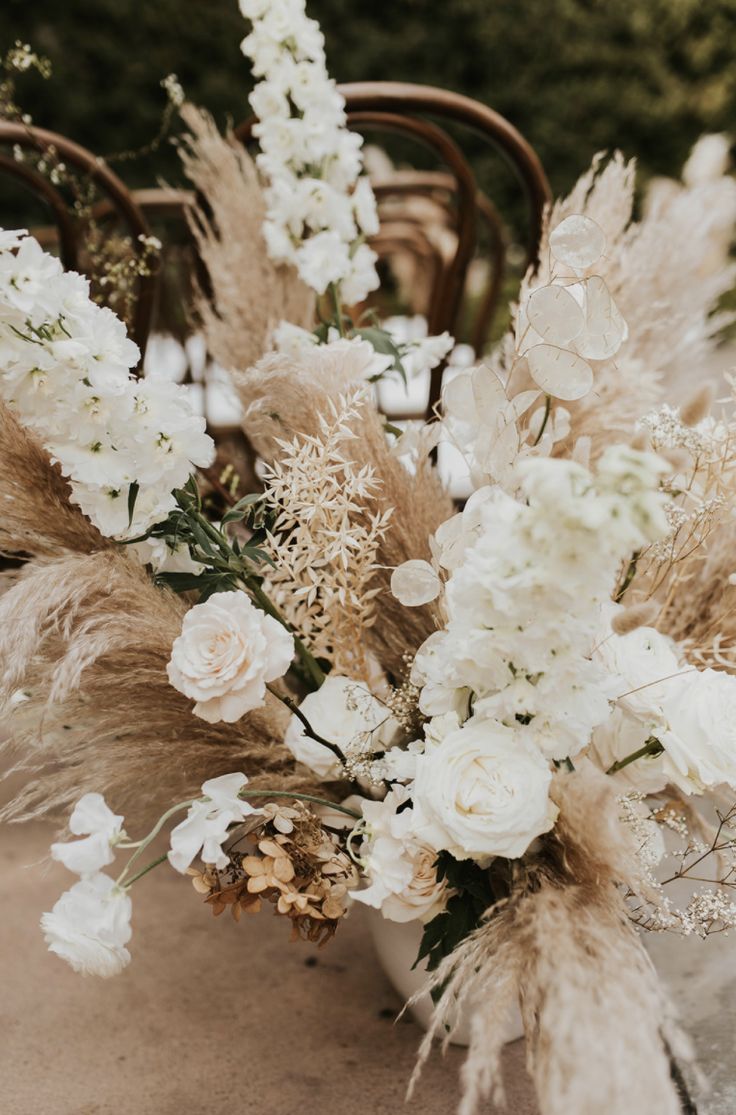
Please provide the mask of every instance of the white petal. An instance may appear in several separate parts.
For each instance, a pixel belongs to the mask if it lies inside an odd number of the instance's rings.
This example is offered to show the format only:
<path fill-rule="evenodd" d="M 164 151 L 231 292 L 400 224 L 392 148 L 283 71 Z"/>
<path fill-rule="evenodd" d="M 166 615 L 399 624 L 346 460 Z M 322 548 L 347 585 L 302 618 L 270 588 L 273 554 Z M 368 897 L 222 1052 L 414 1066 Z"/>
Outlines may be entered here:
<path fill-rule="evenodd" d="M 593 374 L 590 365 L 577 354 L 567 350 L 550 345 L 538 345 L 529 350 L 526 356 L 532 378 L 545 392 L 557 398 L 570 401 L 582 398 L 590 391 L 593 383 Z"/>
<path fill-rule="evenodd" d="M 449 379 L 445 385 L 442 394 L 443 410 L 451 416 L 461 421 L 472 422 L 477 421 L 477 414 L 473 389 L 472 377 L 470 372 L 464 372 Z"/>
<path fill-rule="evenodd" d="M 614 301 L 604 280 L 599 276 L 593 276 L 581 284 L 584 288 L 585 328 L 581 335 L 575 340 L 574 347 L 579 354 L 587 359 L 600 360 L 607 359 L 616 353 L 628 334 L 628 329 L 625 321 Z"/>
<path fill-rule="evenodd" d="M 441 589 L 441 582 L 436 572 L 428 562 L 418 559 L 413 559 L 405 562 L 394 570 L 391 579 L 391 591 L 398 601 L 407 607 L 414 607 L 426 604 L 437 598 Z"/>
<path fill-rule="evenodd" d="M 546 343 L 565 347 L 583 332 L 585 324 L 585 317 L 581 308 L 573 297 L 563 286 L 551 284 L 532 291 L 527 306 L 527 314 L 529 321 L 534 329 Z"/>
<path fill-rule="evenodd" d="M 560 223 L 550 234 L 549 241 L 551 253 L 558 261 L 577 270 L 583 270 L 595 263 L 601 256 L 605 248 L 605 235 L 599 225 L 590 218 L 582 215 L 571 215 Z"/>

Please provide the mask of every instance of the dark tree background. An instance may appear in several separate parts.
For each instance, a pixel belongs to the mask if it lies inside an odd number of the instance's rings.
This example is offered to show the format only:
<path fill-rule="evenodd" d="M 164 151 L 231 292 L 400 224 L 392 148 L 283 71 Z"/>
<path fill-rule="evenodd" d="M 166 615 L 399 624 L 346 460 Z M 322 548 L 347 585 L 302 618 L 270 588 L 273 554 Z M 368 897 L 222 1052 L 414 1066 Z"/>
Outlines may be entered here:
<path fill-rule="evenodd" d="M 311 0 L 307 7 L 325 29 L 330 70 L 338 80 L 399 79 L 443 85 L 481 99 L 508 117 L 537 148 L 556 192 L 566 191 L 597 150 L 618 147 L 639 158 L 643 174 L 676 174 L 694 140 L 705 130 L 736 131 L 736 0 L 502 0 Z M 165 101 L 160 79 L 176 71 L 190 99 L 210 108 L 220 123 L 246 115 L 250 73 L 238 45 L 247 28 L 233 0 L 0 0 L 0 51 L 19 38 L 50 58 L 55 72 L 48 83 L 29 73 L 18 80 L 19 99 L 36 123 L 64 133 L 101 154 L 143 146 L 156 133 Z M 132 185 L 151 184 L 161 176 L 172 182 L 178 179 L 177 159 L 166 142 L 155 155 L 117 168 Z M 478 152 L 485 181 L 493 174 L 492 165 Z"/>

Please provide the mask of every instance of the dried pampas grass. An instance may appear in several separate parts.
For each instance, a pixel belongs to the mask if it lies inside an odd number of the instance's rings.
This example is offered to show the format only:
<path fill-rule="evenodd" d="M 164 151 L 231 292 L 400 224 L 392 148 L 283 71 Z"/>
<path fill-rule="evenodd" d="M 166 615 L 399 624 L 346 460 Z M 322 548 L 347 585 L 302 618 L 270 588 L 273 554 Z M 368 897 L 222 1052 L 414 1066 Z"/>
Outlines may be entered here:
<path fill-rule="evenodd" d="M 430 558 L 429 537 L 453 512 L 453 505 L 429 461 L 420 461 L 412 475 L 390 451 L 381 417 L 366 397 L 365 405 L 359 406 L 350 424 L 354 437 L 344 449 L 356 471 L 368 467 L 377 484 L 370 508 L 379 515 L 394 509 L 378 542 L 375 555 L 376 571 L 371 587 L 378 590 L 374 603 L 381 620 L 365 631 L 366 644 L 389 674 L 398 680 L 406 673 L 406 659 L 436 627 L 432 607 L 406 609 L 394 598 L 389 588 L 392 569 L 410 558 Z M 254 448 L 267 463 L 278 460 L 283 451 L 280 443 L 300 436 L 319 437 L 321 417 L 331 413 L 344 393 L 355 390 L 340 362 L 330 358 L 319 372 L 307 374 L 296 359 L 283 354 L 270 354 L 245 373 L 235 375 L 235 384 L 247 404 L 243 430 Z"/>
<path fill-rule="evenodd" d="M 170 685 L 165 671 L 174 638 L 179 634 L 186 604 L 167 590 L 155 588 L 144 568 L 116 549 L 88 557 L 70 556 L 39 566 L 29 565 L 20 581 L 0 599 L 0 621 L 4 634 L 0 655 L 0 704 L 5 728 L 21 758 L 17 769 L 35 776 L 2 812 L 4 819 L 22 820 L 65 810 L 87 790 L 104 791 L 113 807 L 135 820 L 148 820 L 173 802 L 197 795 L 203 780 L 238 769 L 253 777 L 253 784 L 281 790 L 307 786 L 282 743 L 285 711 L 276 700 L 235 724 L 208 724 L 192 715 L 191 702 Z"/>
<path fill-rule="evenodd" d="M 557 775 L 554 793 L 561 814 L 536 861 L 521 869 L 509 897 L 488 911 L 487 918 L 432 974 L 431 986 L 442 990 L 431 1028 L 423 1040 L 413 1085 L 436 1037 L 442 1035 L 464 1003 L 472 1012 L 471 1039 L 464 1070 L 460 1115 L 472 1115 L 481 1099 L 492 1094 L 495 1102 L 504 1102 L 499 1069 L 506 1017 L 519 997 L 527 1040 L 527 1056 L 542 1115 L 587 1115 L 604 1109 L 611 1115 L 681 1115 L 680 1101 L 671 1078 L 670 1055 L 689 1060 L 690 1046 L 680 1031 L 650 961 L 626 912 L 619 885 L 650 898 L 648 883 L 641 879 L 634 838 L 619 822 L 615 791 L 600 772 L 584 762 L 575 773 Z"/>
<path fill-rule="evenodd" d="M 311 328 L 314 317 L 314 296 L 290 267 L 275 265 L 268 256 L 262 230 L 266 210 L 256 168 L 246 150 L 232 136 L 222 137 L 209 114 L 188 103 L 180 112 L 190 132 L 178 146 L 184 170 L 204 201 L 186 215 L 209 279 L 210 294 L 199 288 L 195 300 L 210 354 L 226 369 L 248 368 L 266 351 L 272 329 L 282 320 Z"/>
<path fill-rule="evenodd" d="M 0 552 L 7 554 L 21 554 L 44 558 L 53 557 L 64 551 L 87 553 L 109 547 L 110 540 L 103 538 L 79 508 L 70 503 L 70 487 L 31 431 L 21 426 L 9 409 L 0 402 Z"/>

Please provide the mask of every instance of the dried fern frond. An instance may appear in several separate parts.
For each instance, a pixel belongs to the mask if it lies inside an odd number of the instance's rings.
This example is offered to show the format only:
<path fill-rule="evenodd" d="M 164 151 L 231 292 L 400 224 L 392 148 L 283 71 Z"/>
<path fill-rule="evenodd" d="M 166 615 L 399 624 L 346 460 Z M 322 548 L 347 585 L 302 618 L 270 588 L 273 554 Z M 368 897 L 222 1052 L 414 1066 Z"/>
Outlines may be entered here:
<path fill-rule="evenodd" d="M 293 268 L 275 265 L 269 257 L 262 232 L 266 211 L 257 171 L 247 151 L 232 136 L 222 137 L 209 114 L 188 103 L 180 112 L 190 132 L 178 146 L 184 170 L 207 205 L 187 212 L 188 222 L 209 277 L 211 294 L 199 288 L 195 299 L 209 351 L 220 365 L 229 369 L 248 368 L 266 352 L 271 331 L 282 320 L 310 327 L 314 318 L 314 295 L 299 279 Z"/>
<path fill-rule="evenodd" d="M 326 659 L 338 674 L 368 680 L 371 670 L 366 657 L 364 635 L 375 620 L 375 593 L 376 556 L 393 509 L 374 510 L 379 483 L 370 464 L 356 468 L 350 458 L 351 442 L 356 438 L 350 424 L 359 418 L 360 391 L 352 397 L 341 397 L 331 408 L 330 414 L 321 416 L 319 433 L 282 443 L 281 457 L 265 470 L 265 501 L 275 519 L 269 538 L 275 567 L 263 574 L 267 593 L 317 657 Z"/>
<path fill-rule="evenodd" d="M 509 898 L 491 908 L 484 923 L 447 957 L 433 974 L 430 986 L 443 989 L 430 1030 L 422 1042 L 415 1080 L 433 1042 L 453 1020 L 463 1002 L 472 1011 L 471 1040 L 463 1074 L 462 1115 L 472 1115 L 481 1099 L 492 1093 L 496 1102 L 503 1102 L 503 1086 L 498 1073 L 506 1018 L 518 995 L 527 1038 L 528 1061 L 542 1115 L 587 1115 L 601 1109 L 601 1096 L 607 1111 L 639 1115 L 679 1115 L 680 1105 L 670 1074 L 670 1052 L 689 1060 L 690 1047 L 674 1022 L 671 1009 L 644 948 L 629 920 L 617 884 L 648 890 L 638 865 L 635 842 L 617 823 L 615 792 L 600 772 L 583 763 L 576 773 L 557 776 L 554 794 L 561 811 L 558 823 L 538 859 L 518 877 Z"/>
<path fill-rule="evenodd" d="M 88 789 L 106 793 L 112 804 L 134 818 L 149 819 L 173 801 L 197 795 L 202 780 L 241 769 L 257 784 L 287 790 L 306 784 L 283 745 L 284 709 L 276 700 L 233 725 L 207 723 L 192 715 L 191 702 L 169 684 L 166 665 L 186 607 L 182 599 L 154 586 L 143 567 L 115 549 L 87 557 L 71 556 L 39 566 L 28 566 L 22 579 L 0 599 L 0 621 L 4 635 L 0 649 L 0 706 L 9 748 L 21 753 L 19 769 L 37 775 L 3 811 L 4 818 L 23 819 L 62 811 Z"/>
<path fill-rule="evenodd" d="M 86 553 L 105 548 L 111 545 L 70 500 L 70 488 L 33 433 L 21 425 L 5 405 L 0 402 L 0 552 L 7 554 L 24 554 L 40 557 L 53 557 L 64 551 Z"/>
<path fill-rule="evenodd" d="M 368 397 L 349 424 L 354 436 L 347 455 L 356 472 L 368 466 L 377 485 L 373 505 L 378 515 L 394 509 L 387 527 L 379 539 L 375 557 L 377 568 L 372 588 L 379 589 L 374 602 L 378 619 L 366 632 L 366 646 L 374 653 L 384 670 L 396 678 L 404 676 L 407 658 L 435 628 L 434 611 L 429 607 L 407 609 L 398 603 L 389 590 L 391 570 L 409 558 L 430 558 L 429 539 L 441 523 L 453 514 L 453 506 L 433 467 L 425 458 L 411 474 L 399 459 L 391 453 L 381 417 Z M 283 354 L 270 354 L 248 371 L 234 377 L 242 399 L 249 400 L 243 425 L 249 441 L 266 462 L 278 461 L 283 451 L 281 443 L 299 437 L 319 437 L 321 420 L 350 386 L 344 369 L 337 363 L 327 364 L 319 376 L 306 375 L 297 360 Z"/>

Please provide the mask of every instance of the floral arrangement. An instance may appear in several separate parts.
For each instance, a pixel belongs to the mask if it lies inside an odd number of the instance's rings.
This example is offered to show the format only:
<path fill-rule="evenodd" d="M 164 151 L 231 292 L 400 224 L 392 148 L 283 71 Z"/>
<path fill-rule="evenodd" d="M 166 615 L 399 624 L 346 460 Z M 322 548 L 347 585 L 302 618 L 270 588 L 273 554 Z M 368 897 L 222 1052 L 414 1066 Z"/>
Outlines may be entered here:
<path fill-rule="evenodd" d="M 338 95 L 326 75 L 321 35 L 299 0 L 241 2 L 254 27 L 243 46 L 261 80 L 253 95 L 265 182 L 189 108 L 193 139 L 183 155 L 194 180 L 213 182 L 212 223 L 197 224 L 214 278 L 210 324 L 245 404 L 244 430 L 260 459 L 262 490 L 243 493 L 195 474 L 212 460 L 212 446 L 180 387 L 130 377 L 137 356 L 116 316 L 91 302 L 83 278 L 67 274 L 24 233 L 2 233 L 0 244 L 0 547 L 24 561 L 1 597 L 0 689 L 8 731 L 30 779 L 4 814 L 17 820 L 72 808 L 66 836 L 50 853 L 79 878 L 42 919 L 47 946 L 81 973 L 112 977 L 130 962 L 132 887 L 161 864 L 187 876 L 215 915 L 253 913 L 267 903 L 297 937 L 326 944 L 356 902 L 395 922 L 418 922 L 436 1010 L 419 1058 L 469 1010 L 472 1021 L 462 1112 L 501 1087 L 498 1070 L 506 1014 L 520 1000 L 532 1072 L 544 1115 L 589 1115 L 605 1093 L 611 1112 L 678 1111 L 670 1061 L 690 1054 L 642 944 L 642 929 L 701 937 L 736 926 L 733 792 L 736 788 L 736 576 L 733 572 L 736 412 L 733 395 L 715 405 L 705 381 L 724 316 L 712 310 L 734 281 L 724 231 L 736 213 L 736 185 L 720 173 L 656 198 L 640 222 L 632 222 L 633 167 L 618 156 L 596 165 L 548 215 L 537 269 L 524 279 L 510 334 L 485 362 L 448 380 L 440 416 L 403 430 L 388 426 L 375 405 L 375 380 L 402 373 L 404 353 L 379 325 L 363 327 L 347 306 L 371 289 L 373 201 Z M 238 191 L 259 197 L 264 239 L 246 247 L 268 281 L 240 294 L 252 303 L 287 287 L 332 293 L 331 314 L 314 330 L 277 319 L 283 301 L 256 309 L 264 354 L 247 367 L 235 363 L 244 318 L 220 284 L 235 250 L 221 222 Z M 430 451 L 442 440 L 456 445 L 467 461 L 475 490 L 460 511 L 444 493 Z M 699 376 L 684 398 L 672 389 L 680 364 Z M 434 339 L 415 366 L 441 359 L 452 339 Z M 669 896 L 673 880 L 691 885 L 685 904 Z"/>

